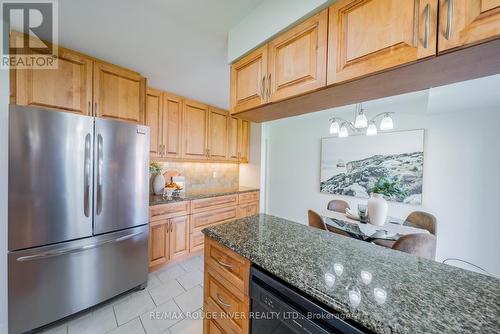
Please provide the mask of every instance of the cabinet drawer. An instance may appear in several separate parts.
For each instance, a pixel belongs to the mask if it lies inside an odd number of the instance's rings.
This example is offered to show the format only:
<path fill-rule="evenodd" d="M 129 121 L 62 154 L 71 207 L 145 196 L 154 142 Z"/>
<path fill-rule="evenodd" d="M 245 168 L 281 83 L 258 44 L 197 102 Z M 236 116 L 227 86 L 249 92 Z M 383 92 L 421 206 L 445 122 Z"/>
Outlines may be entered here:
<path fill-rule="evenodd" d="M 253 202 L 248 204 L 240 205 L 238 208 L 238 218 L 242 218 L 247 217 L 258 214 L 259 212 L 259 202 Z"/>
<path fill-rule="evenodd" d="M 204 334 L 223 334 L 225 333 L 220 324 L 214 319 L 208 318 L 210 317 L 205 317 L 203 326 L 204 326 Z"/>
<path fill-rule="evenodd" d="M 202 199 L 194 200 L 191 203 L 191 213 L 203 212 L 208 210 L 225 207 L 237 205 L 238 201 L 238 194 L 228 195 Z"/>
<path fill-rule="evenodd" d="M 260 192 L 258 191 L 254 191 L 256 192 L 251 192 L 239 194 L 239 204 L 241 204 L 258 201 L 260 196 Z"/>
<path fill-rule="evenodd" d="M 248 297 L 238 290 L 230 283 L 226 280 L 216 271 L 209 266 L 205 267 L 204 288 L 204 300 L 208 303 L 215 304 L 217 311 L 215 312 L 231 315 L 238 315 L 224 321 L 231 323 L 231 327 L 236 327 L 239 332 L 244 332 L 247 327 L 247 321 L 243 317 L 248 315 L 249 307 Z"/>
<path fill-rule="evenodd" d="M 150 221 L 154 221 L 158 220 L 165 219 L 182 216 L 185 216 L 189 214 L 189 201 L 185 201 L 181 202 L 173 203 L 151 206 L 150 209 Z"/>
<path fill-rule="evenodd" d="M 204 256 L 205 260 L 205 267 L 210 266 L 214 271 L 218 273 L 238 289 L 246 295 L 248 295 L 248 285 L 250 265 L 249 261 L 226 247 L 207 237 L 205 240 L 205 252 Z"/>
<path fill-rule="evenodd" d="M 244 320 L 244 329 L 240 328 L 234 321 L 230 320 L 230 315 L 225 313 L 211 298 L 207 298 L 204 306 L 204 310 L 213 318 L 208 321 L 213 322 L 212 329 L 216 329 L 225 334 L 245 334 L 249 333 L 249 329 L 248 320 Z M 215 334 L 220 332 L 214 331 Z M 207 320 L 204 324 L 208 324 Z"/>
<path fill-rule="evenodd" d="M 197 231 L 190 234 L 190 252 L 193 252 L 198 250 L 203 249 L 204 243 L 204 235 L 201 231 Z"/>
<path fill-rule="evenodd" d="M 227 208 L 223 208 L 195 214 L 191 215 L 191 232 L 198 231 L 207 226 L 233 219 L 237 219 L 237 206 Z"/>

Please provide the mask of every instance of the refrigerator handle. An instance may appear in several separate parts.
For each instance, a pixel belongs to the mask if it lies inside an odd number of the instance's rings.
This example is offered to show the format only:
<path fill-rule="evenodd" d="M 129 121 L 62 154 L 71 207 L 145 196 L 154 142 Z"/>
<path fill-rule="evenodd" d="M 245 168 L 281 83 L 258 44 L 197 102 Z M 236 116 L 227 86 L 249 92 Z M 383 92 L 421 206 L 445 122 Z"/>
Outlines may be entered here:
<path fill-rule="evenodd" d="M 66 248 L 58 250 L 49 251 L 27 256 L 20 257 L 15 260 L 19 262 L 23 262 L 37 260 L 46 258 L 60 256 L 80 252 L 92 249 L 103 246 L 109 244 L 121 242 L 127 240 L 144 233 L 145 232 L 141 231 L 137 232 L 131 234 L 122 236 L 117 238 L 105 240 L 97 243 L 71 248 Z"/>
<path fill-rule="evenodd" d="M 97 147 L 98 155 L 97 162 L 98 166 L 97 167 L 97 203 L 96 214 L 99 215 L 102 211 L 102 198 L 103 176 L 103 140 L 102 135 L 98 134 Z"/>
<path fill-rule="evenodd" d="M 85 146 L 84 169 L 84 213 L 87 218 L 90 214 L 90 195 L 91 173 L 91 135 L 87 134 L 85 138 Z"/>

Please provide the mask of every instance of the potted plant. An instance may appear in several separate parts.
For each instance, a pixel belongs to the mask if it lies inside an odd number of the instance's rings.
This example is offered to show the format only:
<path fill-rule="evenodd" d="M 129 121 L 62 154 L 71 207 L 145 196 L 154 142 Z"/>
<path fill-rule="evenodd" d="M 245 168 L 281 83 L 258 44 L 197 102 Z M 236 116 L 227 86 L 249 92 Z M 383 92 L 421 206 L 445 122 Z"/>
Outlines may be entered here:
<path fill-rule="evenodd" d="M 387 217 L 388 211 L 388 206 L 387 202 L 384 197 L 392 198 L 398 196 L 403 195 L 404 193 L 396 179 L 389 179 L 385 177 L 380 177 L 375 184 L 371 191 L 371 197 L 368 201 L 368 214 L 371 224 L 378 226 L 384 225 Z"/>
<path fill-rule="evenodd" d="M 151 175 L 153 178 L 153 191 L 155 195 L 163 195 L 164 190 L 165 186 L 165 179 L 162 172 L 162 168 L 160 164 L 156 161 L 152 161 L 149 166 L 149 171 Z"/>

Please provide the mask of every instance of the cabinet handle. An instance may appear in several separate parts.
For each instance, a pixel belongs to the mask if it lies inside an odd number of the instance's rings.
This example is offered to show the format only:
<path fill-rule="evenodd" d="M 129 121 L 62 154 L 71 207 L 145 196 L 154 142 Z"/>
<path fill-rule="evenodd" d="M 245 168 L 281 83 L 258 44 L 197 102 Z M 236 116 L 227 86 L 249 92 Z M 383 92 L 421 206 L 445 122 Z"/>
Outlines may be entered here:
<path fill-rule="evenodd" d="M 231 308 L 232 306 L 232 305 L 227 303 L 223 301 L 219 294 L 217 292 L 216 297 L 219 303 L 228 308 Z"/>
<path fill-rule="evenodd" d="M 91 117 L 93 114 L 93 112 L 91 106 L 91 101 L 88 101 L 88 113 Z"/>
<path fill-rule="evenodd" d="M 448 0 L 447 19 L 447 23 L 446 28 L 445 37 L 448 41 L 451 37 L 452 31 L 452 25 L 454 6 L 453 0 Z"/>
<path fill-rule="evenodd" d="M 224 262 L 221 261 L 223 260 L 217 259 L 216 260 L 221 266 L 231 269 L 233 266 Z"/>
<path fill-rule="evenodd" d="M 271 91 L 271 73 L 269 73 L 268 76 L 267 91 L 267 99 L 271 98 L 270 97 Z"/>
<path fill-rule="evenodd" d="M 428 3 L 425 7 L 424 11 L 425 13 L 425 28 L 424 43 L 424 48 L 428 48 L 429 46 L 430 25 L 430 4 Z"/>
<path fill-rule="evenodd" d="M 265 99 L 265 74 L 262 78 L 261 85 L 261 95 L 260 95 L 262 99 Z"/>
<path fill-rule="evenodd" d="M 94 104 L 94 116 L 98 116 L 98 111 L 97 113 L 98 108 L 97 103 L 96 101 Z"/>
<path fill-rule="evenodd" d="M 173 224 L 174 223 L 170 222 L 170 232 L 173 232 Z"/>

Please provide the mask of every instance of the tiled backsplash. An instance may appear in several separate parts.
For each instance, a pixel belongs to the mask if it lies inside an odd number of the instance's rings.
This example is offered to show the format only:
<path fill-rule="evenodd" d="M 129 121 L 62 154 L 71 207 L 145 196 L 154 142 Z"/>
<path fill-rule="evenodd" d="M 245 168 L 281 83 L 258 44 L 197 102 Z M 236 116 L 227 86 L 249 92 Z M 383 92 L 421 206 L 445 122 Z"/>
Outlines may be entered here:
<path fill-rule="evenodd" d="M 186 178 L 186 190 L 195 190 L 205 188 L 234 188 L 239 186 L 239 168 L 237 164 L 213 163 L 201 163 L 179 162 L 160 162 L 163 168 L 163 173 L 170 171 L 176 171 Z M 168 182 L 171 180 L 165 180 Z"/>

